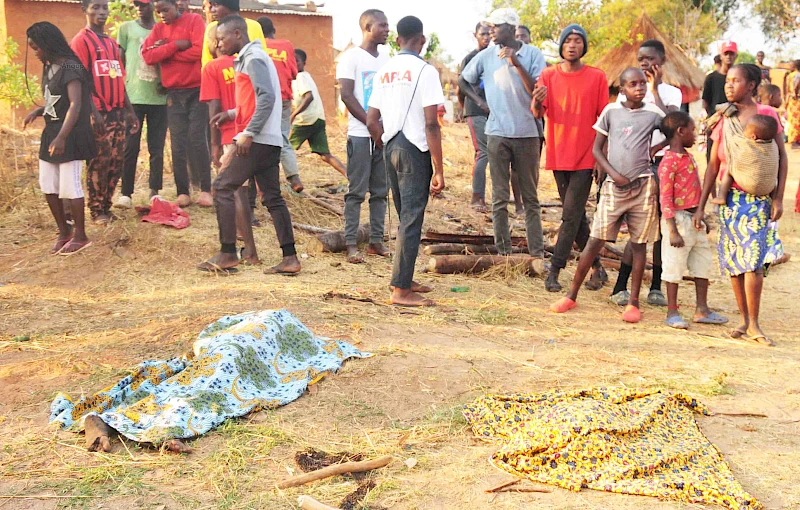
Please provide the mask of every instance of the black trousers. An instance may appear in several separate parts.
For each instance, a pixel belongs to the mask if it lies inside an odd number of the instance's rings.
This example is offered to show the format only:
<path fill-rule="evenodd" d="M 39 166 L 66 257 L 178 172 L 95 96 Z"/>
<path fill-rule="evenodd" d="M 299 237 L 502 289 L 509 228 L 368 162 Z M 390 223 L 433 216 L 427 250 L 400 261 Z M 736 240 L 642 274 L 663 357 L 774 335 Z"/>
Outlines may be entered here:
<path fill-rule="evenodd" d="M 140 124 L 140 131 L 127 135 L 125 147 L 122 181 L 122 195 L 129 197 L 133 195 L 138 156 L 140 151 L 142 131 L 146 121 L 147 127 L 147 143 L 149 154 L 150 171 L 149 176 L 149 189 L 159 191 L 163 188 L 163 172 L 165 140 L 167 131 L 168 123 L 167 105 L 155 105 L 135 104 L 132 105 Z"/>
<path fill-rule="evenodd" d="M 268 210 L 272 218 L 279 243 L 285 256 L 296 254 L 292 223 L 288 208 L 281 194 L 280 181 L 280 163 L 281 147 L 252 143 L 248 157 L 234 155 L 230 163 L 222 170 L 213 183 L 215 205 L 219 229 L 219 239 L 224 251 L 229 251 L 232 245 L 235 250 L 236 236 L 236 218 L 234 193 L 251 177 L 255 177 L 263 196 L 263 204 Z"/>
<path fill-rule="evenodd" d="M 586 203 L 590 194 L 593 181 L 592 169 L 572 171 L 554 171 L 553 173 L 562 203 L 562 222 L 559 229 L 558 238 L 551 261 L 552 268 L 561 270 L 565 268 L 574 242 L 582 250 L 586 247 L 590 234 L 590 227 L 585 213 Z"/>
<path fill-rule="evenodd" d="M 199 173 L 201 192 L 211 192 L 211 178 L 210 157 L 207 138 L 208 112 L 208 105 L 199 101 L 199 88 L 188 89 L 172 90 L 168 91 L 168 121 L 171 138 L 173 169 L 178 194 L 189 194 L 190 188 L 188 165 L 191 164 L 192 170 Z"/>

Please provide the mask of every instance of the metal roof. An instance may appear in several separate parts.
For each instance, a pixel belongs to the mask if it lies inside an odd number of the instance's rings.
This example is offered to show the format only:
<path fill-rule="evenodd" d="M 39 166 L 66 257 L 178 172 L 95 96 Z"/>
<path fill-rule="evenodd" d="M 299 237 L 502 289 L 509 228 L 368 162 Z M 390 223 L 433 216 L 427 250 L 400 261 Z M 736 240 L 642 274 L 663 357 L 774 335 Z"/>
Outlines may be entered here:
<path fill-rule="evenodd" d="M 332 17 L 332 14 L 321 12 L 308 10 L 307 8 L 296 5 L 286 5 L 275 3 L 262 2 L 258 0 L 240 0 L 240 11 L 247 12 L 272 13 L 286 15 Z M 82 0 L 21 0 L 28 2 L 74 3 L 75 4 L 80 4 Z M 202 0 L 190 0 L 190 8 L 194 10 L 202 10 Z"/>

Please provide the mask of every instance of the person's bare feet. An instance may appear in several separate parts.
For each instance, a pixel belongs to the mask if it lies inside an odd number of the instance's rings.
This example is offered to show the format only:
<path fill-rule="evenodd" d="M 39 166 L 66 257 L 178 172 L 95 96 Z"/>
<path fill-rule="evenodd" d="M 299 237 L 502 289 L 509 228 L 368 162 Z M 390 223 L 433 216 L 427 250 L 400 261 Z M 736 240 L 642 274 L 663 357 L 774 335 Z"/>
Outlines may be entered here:
<path fill-rule="evenodd" d="M 375 255 L 383 257 L 390 258 L 392 255 L 389 249 L 385 247 L 382 243 L 373 243 L 368 246 L 366 251 L 368 255 Z"/>
<path fill-rule="evenodd" d="M 192 201 L 190 196 L 186 194 L 181 194 L 177 196 L 177 198 L 175 204 L 180 207 L 186 207 L 190 205 L 191 205 Z"/>
<path fill-rule="evenodd" d="M 357 246 L 353 245 L 348 245 L 346 249 L 346 260 L 348 263 L 357 264 L 364 263 L 365 261 L 364 257 L 358 250 Z"/>
<path fill-rule="evenodd" d="M 484 198 L 477 194 L 473 194 L 471 202 L 471 208 L 479 213 L 485 213 L 489 212 L 488 208 L 486 205 Z"/>
<path fill-rule="evenodd" d="M 282 260 L 278 265 L 263 270 L 264 274 L 277 274 L 291 276 L 299 274 L 301 270 L 301 264 L 296 255 L 284 256 Z"/>
<path fill-rule="evenodd" d="M 111 448 L 110 438 L 113 431 L 99 416 L 93 415 L 87 417 L 84 421 L 87 450 L 91 452 L 109 452 Z"/>
<path fill-rule="evenodd" d="M 304 190 L 304 186 L 299 176 L 300 175 L 294 175 L 290 177 L 287 177 L 287 181 L 288 181 L 292 189 L 295 193 L 299 193 Z"/>
<path fill-rule="evenodd" d="M 209 192 L 201 192 L 197 200 L 197 204 L 201 207 L 211 207 L 213 204 L 213 198 Z"/>
<path fill-rule="evenodd" d="M 746 340 L 754 341 L 767 346 L 771 347 L 775 345 L 775 342 L 764 334 L 758 325 L 751 324 L 742 338 Z"/>
<path fill-rule="evenodd" d="M 415 293 L 428 293 L 433 292 L 434 289 L 432 287 L 419 283 L 413 280 L 411 286 L 411 291 Z M 395 290 L 395 287 L 390 285 L 390 290 L 393 291 Z"/>
<path fill-rule="evenodd" d="M 718 196 L 711 199 L 710 198 L 710 203 L 717 205 L 726 205 L 726 198 L 724 197 Z"/>
<path fill-rule="evenodd" d="M 198 270 L 210 272 L 223 271 L 236 267 L 239 263 L 239 259 L 236 253 L 228 253 L 218 252 L 215 256 L 202 263 L 197 266 Z"/>
<path fill-rule="evenodd" d="M 165 442 L 163 446 L 164 449 L 173 453 L 184 454 L 188 454 L 193 452 L 193 449 L 184 443 L 179 439 L 172 439 Z"/>
<path fill-rule="evenodd" d="M 241 249 L 240 256 L 240 260 L 245 263 L 251 265 L 261 265 L 261 262 L 257 255 L 257 254 L 250 255 L 246 247 Z"/>
<path fill-rule="evenodd" d="M 404 289 L 394 288 L 392 293 L 391 300 L 393 305 L 409 307 L 429 307 L 437 305 L 433 300 L 424 297 L 418 293 L 414 292 L 410 289 Z"/>

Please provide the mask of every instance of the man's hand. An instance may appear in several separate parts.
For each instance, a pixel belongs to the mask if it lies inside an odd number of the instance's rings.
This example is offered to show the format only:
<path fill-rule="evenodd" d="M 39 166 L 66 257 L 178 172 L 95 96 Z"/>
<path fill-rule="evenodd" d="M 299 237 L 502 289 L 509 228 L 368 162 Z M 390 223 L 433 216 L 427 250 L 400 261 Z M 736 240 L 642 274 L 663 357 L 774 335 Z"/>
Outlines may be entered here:
<path fill-rule="evenodd" d="M 537 86 L 533 94 L 533 98 L 537 106 L 541 106 L 545 100 L 547 95 L 547 86 Z"/>
<path fill-rule="evenodd" d="M 670 231 L 670 246 L 677 248 L 682 248 L 685 246 L 685 242 L 680 234 L 677 229 Z"/>
<path fill-rule="evenodd" d="M 221 158 L 223 153 L 221 145 L 217 144 L 211 144 L 211 151 L 212 163 L 215 167 L 215 168 L 219 170 L 221 166 Z"/>
<path fill-rule="evenodd" d="M 771 213 L 771 221 L 778 221 L 782 217 L 783 211 L 783 206 L 781 200 L 773 200 L 772 204 Z"/>
<path fill-rule="evenodd" d="M 92 121 L 94 132 L 98 135 L 105 135 L 105 122 L 103 117 L 98 110 L 94 109 L 92 113 Z"/>
<path fill-rule="evenodd" d="M 435 196 L 442 192 L 445 187 L 445 181 L 444 177 L 443 170 L 438 170 L 440 171 L 435 171 L 431 181 L 430 189 L 430 193 Z"/>
<path fill-rule="evenodd" d="M 51 143 L 49 147 L 49 153 L 51 157 L 57 156 L 63 154 L 65 149 L 65 139 L 59 134 Z"/>
<path fill-rule="evenodd" d="M 488 115 L 489 113 L 490 115 L 490 109 L 488 105 L 485 101 L 481 101 L 480 103 L 477 103 L 478 107 L 485 113 Z"/>
<path fill-rule="evenodd" d="M 616 176 L 612 175 L 612 179 L 617 186 L 626 186 L 630 184 L 631 180 L 627 178 L 620 174 Z"/>
<path fill-rule="evenodd" d="M 219 127 L 223 124 L 228 122 L 232 120 L 229 115 L 227 111 L 223 111 L 214 115 L 210 120 L 209 124 L 213 127 Z"/>
<path fill-rule="evenodd" d="M 176 40 L 175 43 L 179 50 L 179 51 L 183 51 L 187 50 L 191 48 L 192 44 L 190 40 Z"/>
<path fill-rule="evenodd" d="M 593 170 L 593 177 L 596 184 L 601 185 L 605 179 L 607 174 L 599 165 L 595 163 Z"/>
<path fill-rule="evenodd" d="M 248 157 L 250 148 L 253 142 L 252 137 L 248 135 L 241 135 L 236 142 L 237 155 L 241 157 Z"/>
<path fill-rule="evenodd" d="M 500 49 L 498 56 L 502 59 L 507 59 L 512 66 L 520 68 L 521 64 L 516 54 L 516 52 L 512 47 L 505 46 Z"/>
<path fill-rule="evenodd" d="M 32 111 L 25 117 L 24 122 L 23 129 L 25 129 L 28 125 L 36 120 L 40 116 L 42 116 L 44 109 L 41 107 Z"/>
<path fill-rule="evenodd" d="M 139 132 L 141 126 L 140 126 L 138 118 L 132 108 L 126 110 L 125 116 L 125 120 L 128 125 L 129 133 L 131 134 L 135 134 Z"/>
<path fill-rule="evenodd" d="M 162 39 L 157 41 L 151 46 L 146 49 L 150 50 L 148 49 L 153 49 L 164 45 L 167 44 L 168 41 L 166 39 Z"/>
<path fill-rule="evenodd" d="M 660 65 L 654 64 L 649 70 L 645 72 L 648 82 L 649 88 L 653 89 L 658 87 L 662 83 L 663 75 L 663 70 Z"/>
<path fill-rule="evenodd" d="M 695 229 L 699 230 L 703 229 L 705 224 L 704 219 L 704 213 L 702 210 L 698 209 L 693 215 L 692 219 L 693 223 Z"/>

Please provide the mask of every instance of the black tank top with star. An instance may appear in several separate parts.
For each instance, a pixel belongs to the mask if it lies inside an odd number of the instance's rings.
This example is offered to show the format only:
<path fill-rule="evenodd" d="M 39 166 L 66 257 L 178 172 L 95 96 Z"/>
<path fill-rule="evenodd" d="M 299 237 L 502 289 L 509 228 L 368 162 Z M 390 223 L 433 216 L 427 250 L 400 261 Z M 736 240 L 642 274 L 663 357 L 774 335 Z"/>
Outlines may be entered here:
<path fill-rule="evenodd" d="M 80 62 L 76 59 L 68 58 L 62 65 L 50 64 L 45 66 L 43 72 L 42 87 L 45 127 L 42 134 L 39 156 L 42 160 L 53 163 L 60 163 L 78 160 L 91 160 L 97 155 L 96 143 L 91 124 L 91 114 L 92 102 L 90 78 L 88 73 Z M 49 152 L 49 146 L 59 133 L 62 127 L 70 106 L 70 101 L 68 91 L 68 83 L 78 80 L 81 85 L 81 107 L 78 120 L 66 139 L 64 153 L 53 158 Z"/>

